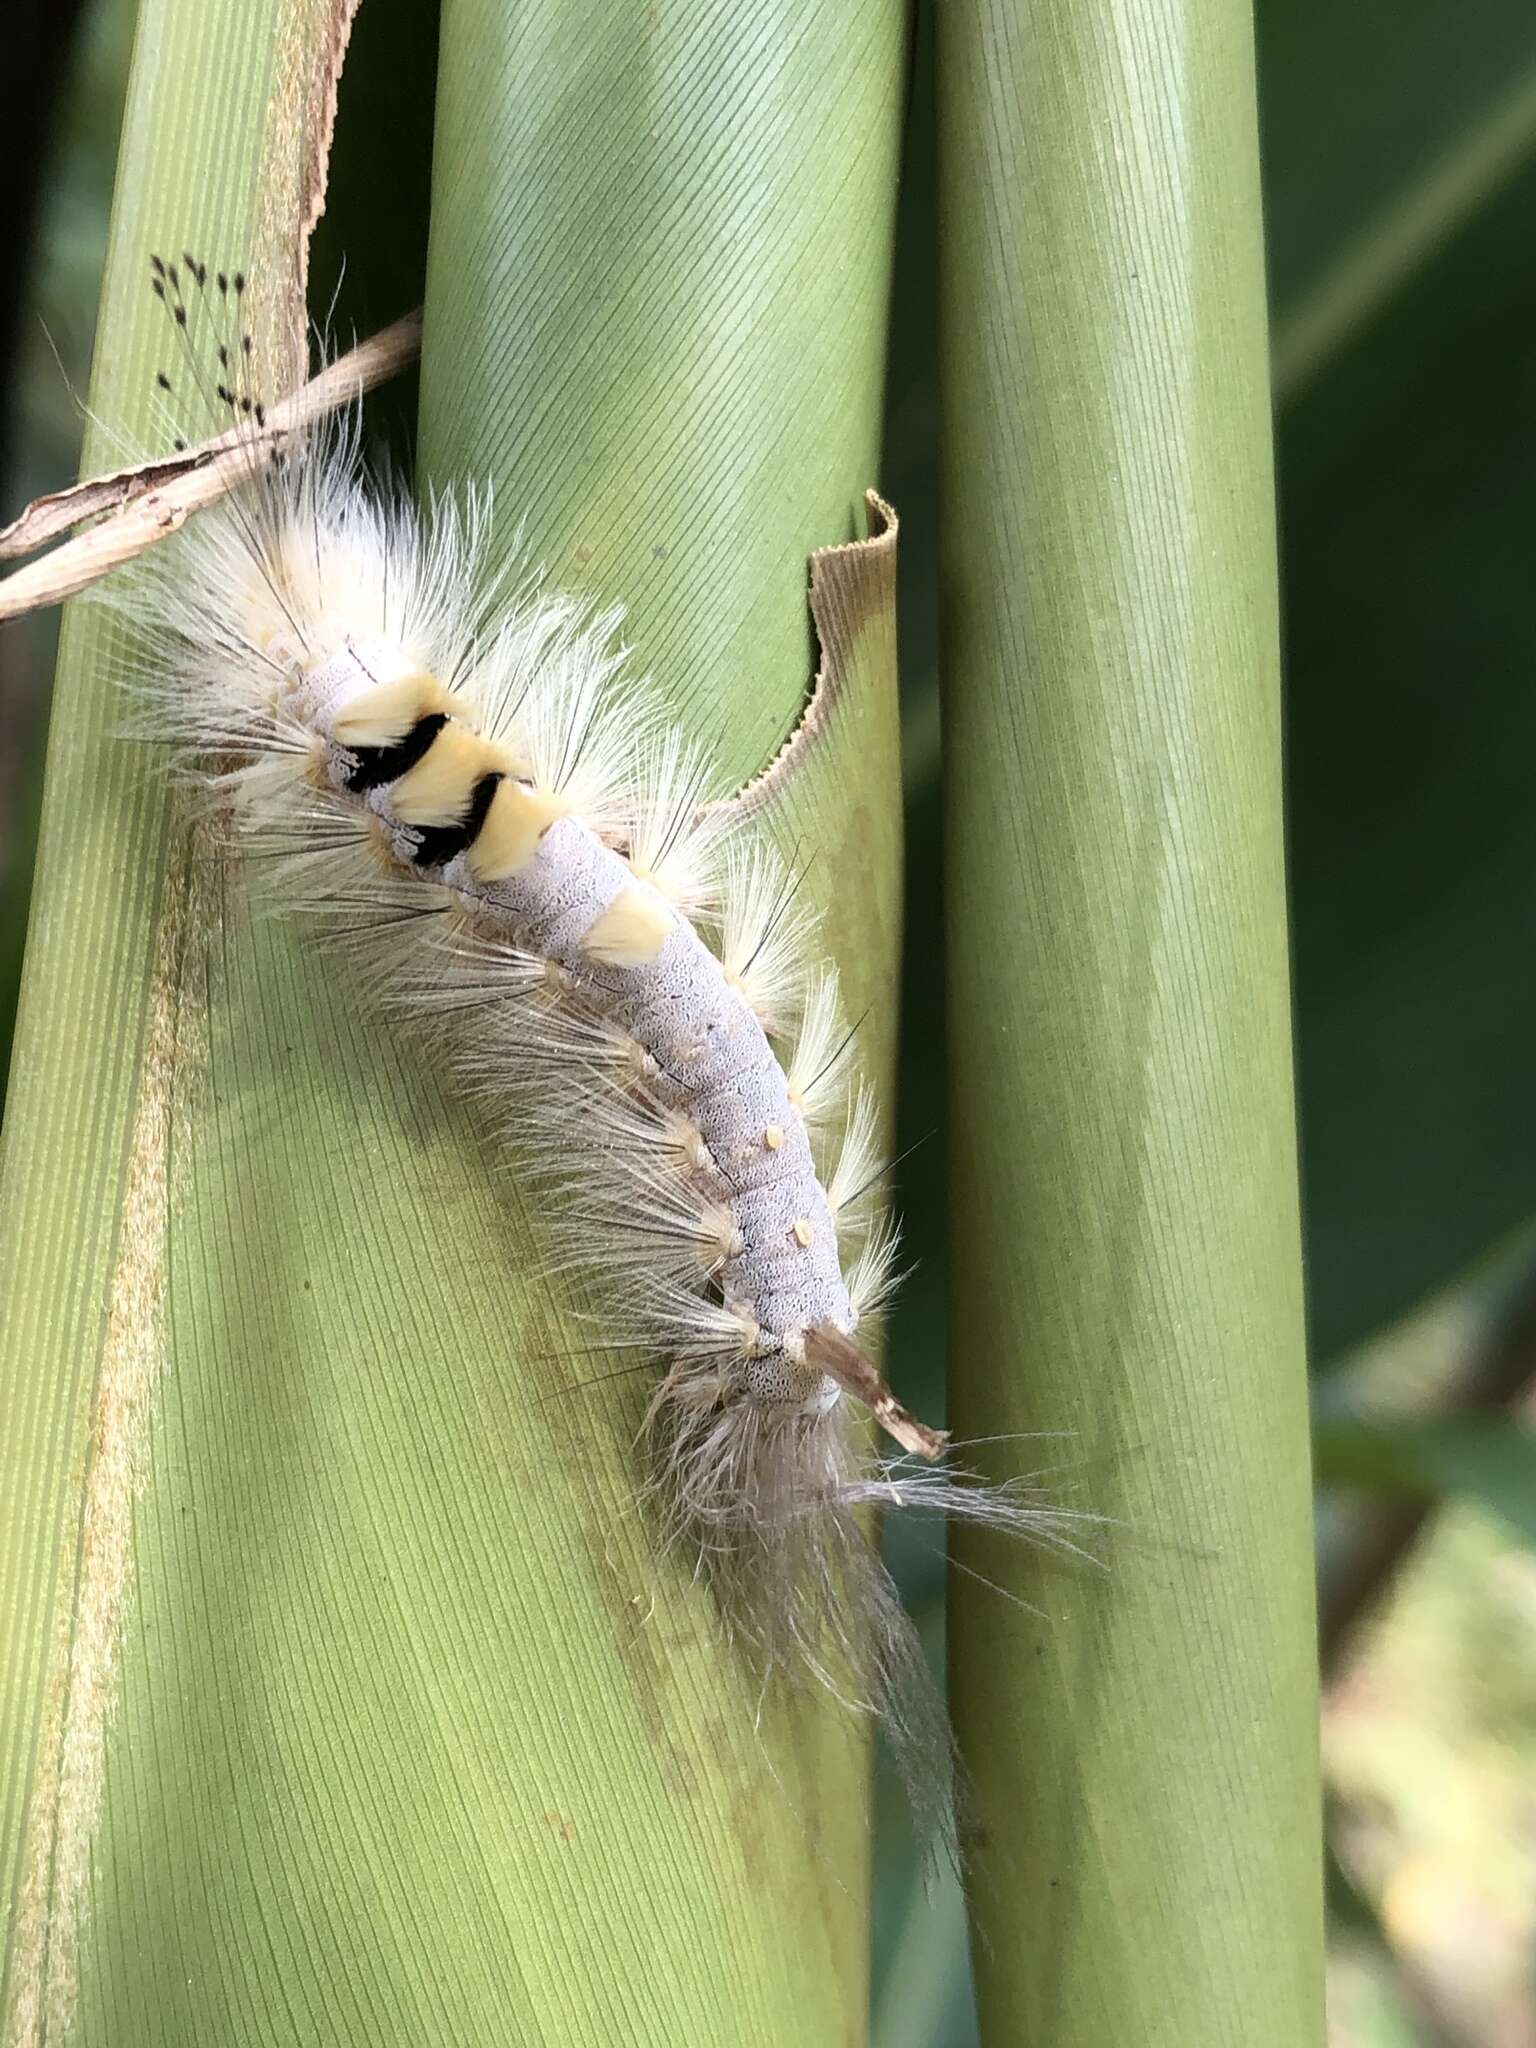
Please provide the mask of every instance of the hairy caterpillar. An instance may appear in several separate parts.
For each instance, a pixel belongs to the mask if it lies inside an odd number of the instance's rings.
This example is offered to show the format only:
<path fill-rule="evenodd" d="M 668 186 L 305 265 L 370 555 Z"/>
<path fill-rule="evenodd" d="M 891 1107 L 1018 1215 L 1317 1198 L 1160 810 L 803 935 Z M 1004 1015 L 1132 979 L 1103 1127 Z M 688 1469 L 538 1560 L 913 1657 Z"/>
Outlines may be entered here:
<path fill-rule="evenodd" d="M 127 596 L 144 651 L 134 687 L 222 804 L 285 905 L 323 913 L 384 1001 L 433 1019 L 429 1056 L 450 1059 L 519 1159 L 555 1188 L 547 1213 L 563 1259 L 609 1280 L 609 1339 L 655 1354 L 658 1380 L 648 1420 L 652 1494 L 662 1543 L 684 1545 L 711 1583 L 730 1634 L 764 1671 L 809 1672 L 885 1724 L 919 1803 L 942 1813 L 951 1776 L 949 1736 L 912 1627 L 872 1543 L 864 1509 L 931 1510 L 1062 1543 L 1062 1517 L 1011 1487 L 989 1489 L 939 1466 L 944 1441 L 901 1406 L 858 1340 L 892 1282 L 895 1235 L 859 1212 L 878 1180 L 870 1103 L 847 1084 L 849 1046 L 833 973 L 802 958 L 813 935 L 795 900 L 795 880 L 722 809 L 703 803 L 708 768 L 626 675 L 613 643 L 619 616 L 517 581 L 491 561 L 486 501 L 471 490 L 418 509 L 365 481 L 355 417 L 270 448 L 240 318 L 244 281 L 189 258 L 154 266 L 180 358 L 158 380 L 171 400 L 191 390 L 221 420 L 251 427 L 249 479 L 155 558 Z M 888 1462 L 871 1449 L 858 1412 L 865 1409 L 905 1454 Z"/>

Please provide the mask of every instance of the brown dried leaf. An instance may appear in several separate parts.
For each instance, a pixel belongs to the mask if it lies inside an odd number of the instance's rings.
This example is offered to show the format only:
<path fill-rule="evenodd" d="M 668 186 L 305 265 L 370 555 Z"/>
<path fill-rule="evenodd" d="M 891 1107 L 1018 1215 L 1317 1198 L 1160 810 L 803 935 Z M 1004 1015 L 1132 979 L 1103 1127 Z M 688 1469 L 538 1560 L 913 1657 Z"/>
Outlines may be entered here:
<path fill-rule="evenodd" d="M 324 211 L 340 78 L 359 0 L 289 0 L 273 74 L 277 82 L 268 115 L 256 245 L 261 261 L 254 263 L 255 321 L 263 361 L 270 365 L 286 365 L 291 378 L 301 373 L 307 354 L 309 249 L 314 228 Z"/>

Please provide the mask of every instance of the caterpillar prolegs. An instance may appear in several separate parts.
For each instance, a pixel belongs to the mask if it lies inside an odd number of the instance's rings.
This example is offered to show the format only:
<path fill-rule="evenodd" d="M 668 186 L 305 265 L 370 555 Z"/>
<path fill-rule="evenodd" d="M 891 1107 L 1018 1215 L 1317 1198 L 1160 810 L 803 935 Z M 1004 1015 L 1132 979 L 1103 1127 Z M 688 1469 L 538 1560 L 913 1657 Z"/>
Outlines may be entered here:
<path fill-rule="evenodd" d="M 708 767 L 626 672 L 614 642 L 619 616 L 549 592 L 494 562 L 486 498 L 471 488 L 417 507 L 367 480 L 355 416 L 271 447 L 253 431 L 249 480 L 157 554 L 126 596 L 144 652 L 135 687 L 219 801 L 284 904 L 325 914 L 384 1001 L 433 1018 L 426 1055 L 449 1059 L 519 1161 L 555 1189 L 547 1209 L 561 1258 L 597 1277 L 609 1306 L 605 1337 L 655 1354 L 648 1487 L 663 1543 L 685 1545 L 713 1586 L 730 1633 L 768 1673 L 809 1672 L 884 1722 L 924 1807 L 943 1811 L 950 1779 L 949 1736 L 912 1627 L 872 1542 L 864 1509 L 929 1510 L 1064 1544 L 1063 1519 L 1013 1486 L 988 1488 L 942 1466 L 943 1438 L 911 1417 L 879 1375 L 859 1337 L 892 1282 L 895 1235 L 860 1212 L 879 1179 L 872 1104 L 848 1083 L 849 1043 L 832 970 L 806 958 L 815 939 L 789 874 L 726 805 L 707 803 Z M 189 334 L 186 298 L 213 299 L 205 265 L 155 266 L 184 360 L 165 391 L 208 380 L 227 419 L 261 422 L 238 332 L 204 365 Z M 861 1409 L 901 1448 L 889 1462 L 873 1450 Z"/>

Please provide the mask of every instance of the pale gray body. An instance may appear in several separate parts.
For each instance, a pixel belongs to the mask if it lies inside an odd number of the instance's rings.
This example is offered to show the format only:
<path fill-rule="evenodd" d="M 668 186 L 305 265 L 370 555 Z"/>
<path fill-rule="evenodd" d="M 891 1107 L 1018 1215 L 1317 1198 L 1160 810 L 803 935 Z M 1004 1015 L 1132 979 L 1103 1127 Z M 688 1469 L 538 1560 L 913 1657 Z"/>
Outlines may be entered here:
<path fill-rule="evenodd" d="M 758 1329 L 754 1350 L 742 1373 L 747 1395 L 765 1403 L 796 1402 L 815 1412 L 841 1398 L 836 1381 L 806 1368 L 798 1354 L 805 1331 L 824 1322 L 850 1333 L 856 1320 L 841 1270 L 834 1217 L 813 1163 L 808 1133 L 762 1024 L 688 920 L 679 913 L 655 960 L 638 967 L 596 964 L 583 950 L 582 940 L 622 891 L 636 884 L 630 864 L 577 818 L 565 817 L 550 825 L 531 860 L 508 880 L 478 881 L 463 856 L 416 871 L 455 892 L 480 929 L 563 969 L 583 1003 L 635 1041 L 657 1066 L 652 1090 L 691 1121 L 707 1150 L 737 1237 L 719 1275 L 725 1301 L 745 1310 Z M 396 839 L 396 852 L 408 861 L 419 836 L 393 815 L 388 783 L 356 796 L 345 788 L 354 757 L 330 740 L 332 719 L 349 697 L 375 687 L 380 677 L 348 649 L 298 683 L 285 705 L 328 744 L 327 775 L 333 787 L 375 814 Z"/>

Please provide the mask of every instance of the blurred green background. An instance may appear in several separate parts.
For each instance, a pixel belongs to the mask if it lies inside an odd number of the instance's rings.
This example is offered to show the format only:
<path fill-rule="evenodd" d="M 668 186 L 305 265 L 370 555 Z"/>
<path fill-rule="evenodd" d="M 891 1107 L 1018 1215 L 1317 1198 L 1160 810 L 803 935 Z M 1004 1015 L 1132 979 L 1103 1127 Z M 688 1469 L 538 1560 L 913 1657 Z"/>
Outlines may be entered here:
<path fill-rule="evenodd" d="M 1528 594 L 1536 524 L 1536 11 L 1502 0 L 1451 10 L 1424 0 L 1260 0 L 1257 19 L 1275 346 L 1298 1058 L 1309 1297 L 1316 1398 L 1332 1899 L 1330 2037 L 1339 2044 L 1536 2044 L 1536 1444 L 1529 1425 L 1536 1360 L 1536 829 L 1536 636 Z M 893 308 L 883 489 L 900 508 L 910 904 L 902 1066 L 900 1197 L 916 1269 L 895 1324 L 893 1374 L 925 1414 L 942 1407 L 944 1272 L 941 1013 L 930 965 L 941 947 L 933 152 L 930 24 L 918 14 Z M 17 59 L 0 94 L 11 143 L 0 242 L 0 518 L 74 474 L 132 21 L 133 0 L 18 1 Z M 432 10 L 403 0 L 368 0 L 344 81 L 330 212 L 317 237 L 313 301 L 345 332 L 382 323 L 418 298 L 424 249 Z M 950 1887 L 928 1894 L 895 1795 L 882 1799 L 876 1939 L 876 2037 L 882 2048 L 972 2039 L 962 1915 Z M 55 620 L 43 615 L 0 630 L 0 1055 L 7 1047 L 24 936 Z M 895 1562 L 936 1656 L 942 1636 L 943 1556 L 909 1538 Z M 403 384 L 379 407 L 378 429 L 407 451 L 414 392 Z"/>

